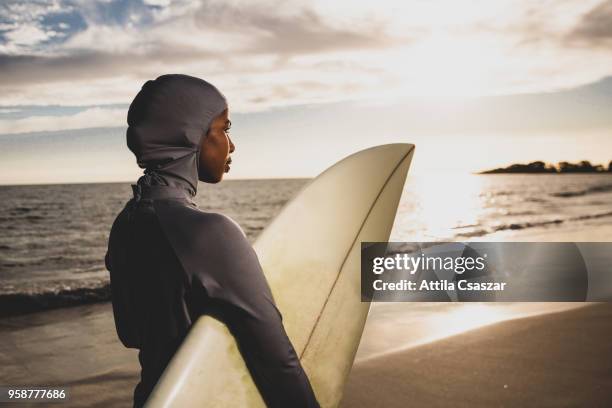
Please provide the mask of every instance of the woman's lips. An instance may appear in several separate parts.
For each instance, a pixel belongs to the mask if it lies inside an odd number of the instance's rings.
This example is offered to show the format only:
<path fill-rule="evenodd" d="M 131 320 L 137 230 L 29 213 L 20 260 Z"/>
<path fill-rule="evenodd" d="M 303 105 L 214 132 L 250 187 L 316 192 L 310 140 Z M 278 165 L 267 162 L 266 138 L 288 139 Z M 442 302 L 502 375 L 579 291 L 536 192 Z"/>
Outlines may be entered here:
<path fill-rule="evenodd" d="M 230 158 L 226 161 L 225 166 L 225 171 L 226 173 L 229 172 L 230 168 L 230 164 L 232 163 L 232 159 Z"/>

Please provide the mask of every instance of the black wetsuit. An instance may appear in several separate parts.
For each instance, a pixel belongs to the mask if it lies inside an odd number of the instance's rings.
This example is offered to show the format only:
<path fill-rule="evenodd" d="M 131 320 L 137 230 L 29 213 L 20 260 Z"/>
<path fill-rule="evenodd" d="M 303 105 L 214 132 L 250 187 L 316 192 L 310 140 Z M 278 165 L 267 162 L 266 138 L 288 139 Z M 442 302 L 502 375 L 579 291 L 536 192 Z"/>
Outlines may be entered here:
<path fill-rule="evenodd" d="M 225 323 L 233 335 L 254 381 L 267 405 L 273 407 L 319 407 L 317 401 L 297 355 L 283 327 L 281 314 L 277 309 L 255 253 L 239 226 L 231 219 L 220 214 L 202 212 L 193 202 L 197 180 L 197 153 L 200 141 L 190 141 L 185 135 L 201 118 L 203 110 L 209 112 L 201 131 L 205 134 L 211 119 L 224 104 L 211 85 L 196 78 L 174 75 L 147 82 L 132 104 L 128 118 L 128 144 L 137 156 L 139 164 L 147 169 L 134 188 L 134 196 L 116 218 L 111 231 L 105 264 L 110 272 L 115 321 L 119 338 L 126 347 L 138 348 L 141 367 L 141 380 L 134 390 L 134 406 L 142 406 L 170 360 L 199 316 L 207 313 Z M 161 127 L 151 126 L 151 117 L 163 116 L 165 121 Z M 176 123 L 181 129 L 173 129 L 168 124 Z M 141 95 L 147 87 L 146 99 Z M 160 113 L 160 106 L 167 109 Z"/>

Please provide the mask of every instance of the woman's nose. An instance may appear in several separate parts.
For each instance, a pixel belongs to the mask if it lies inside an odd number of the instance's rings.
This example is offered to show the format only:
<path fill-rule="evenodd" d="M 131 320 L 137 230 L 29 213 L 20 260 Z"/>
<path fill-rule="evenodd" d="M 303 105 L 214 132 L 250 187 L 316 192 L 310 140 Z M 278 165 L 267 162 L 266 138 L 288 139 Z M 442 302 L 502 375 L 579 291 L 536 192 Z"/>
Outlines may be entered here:
<path fill-rule="evenodd" d="M 231 138 L 230 139 L 228 135 L 229 144 L 229 148 L 230 146 L 229 152 L 232 153 L 235 151 L 235 146 L 232 141 Z"/>

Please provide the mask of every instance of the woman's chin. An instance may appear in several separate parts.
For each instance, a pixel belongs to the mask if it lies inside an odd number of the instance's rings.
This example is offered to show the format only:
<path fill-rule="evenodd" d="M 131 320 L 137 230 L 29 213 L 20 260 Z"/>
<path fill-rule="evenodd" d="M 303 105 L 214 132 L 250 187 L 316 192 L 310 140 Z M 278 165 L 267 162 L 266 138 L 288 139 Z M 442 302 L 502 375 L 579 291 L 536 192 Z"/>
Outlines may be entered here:
<path fill-rule="evenodd" d="M 223 180 L 224 173 L 221 173 L 217 175 L 199 175 L 199 180 L 206 183 L 214 184 L 218 183 Z"/>

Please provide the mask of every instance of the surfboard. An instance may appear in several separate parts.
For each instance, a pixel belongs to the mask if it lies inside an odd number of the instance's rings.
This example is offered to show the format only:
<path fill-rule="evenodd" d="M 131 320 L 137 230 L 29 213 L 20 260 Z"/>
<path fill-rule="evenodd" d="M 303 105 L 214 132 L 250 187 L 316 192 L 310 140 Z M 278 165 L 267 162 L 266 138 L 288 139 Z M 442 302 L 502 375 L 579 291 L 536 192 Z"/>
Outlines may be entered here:
<path fill-rule="evenodd" d="M 282 314 L 285 327 L 322 407 L 337 407 L 341 401 L 343 388 L 353 363 L 369 309 L 370 303 L 361 301 L 360 280 L 360 260 L 361 242 L 388 241 L 414 149 L 412 144 L 388 144 L 367 149 L 349 156 L 326 170 L 307 185 L 286 205 L 256 240 L 254 246 L 278 307 Z M 231 336 L 225 325 L 211 317 L 200 317 L 167 367 L 147 402 L 148 408 L 171 407 L 266 407 Z"/>

